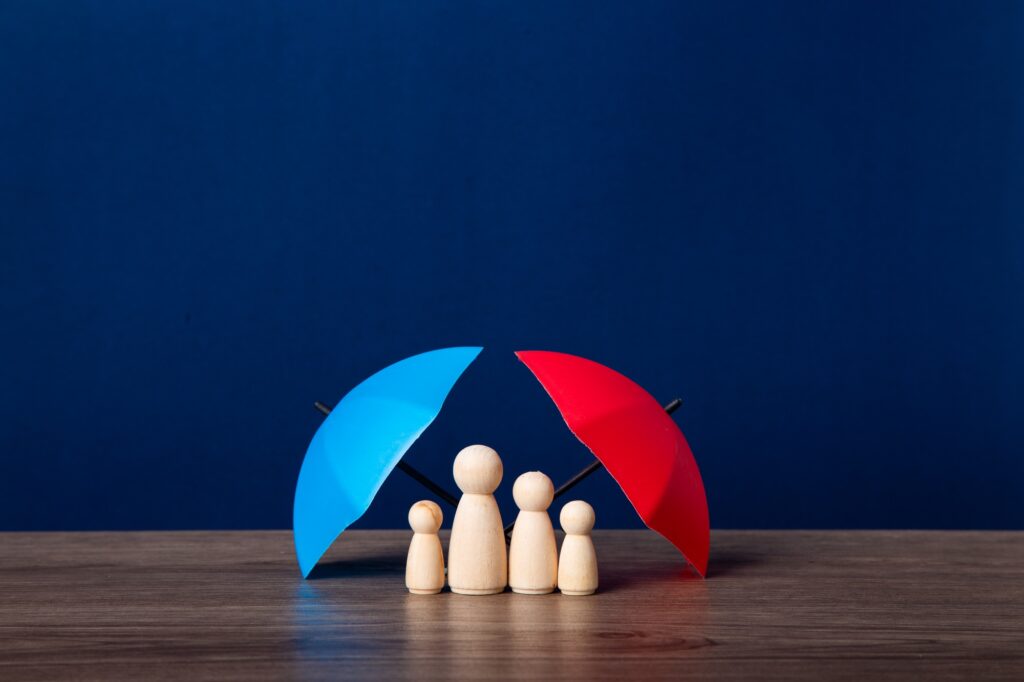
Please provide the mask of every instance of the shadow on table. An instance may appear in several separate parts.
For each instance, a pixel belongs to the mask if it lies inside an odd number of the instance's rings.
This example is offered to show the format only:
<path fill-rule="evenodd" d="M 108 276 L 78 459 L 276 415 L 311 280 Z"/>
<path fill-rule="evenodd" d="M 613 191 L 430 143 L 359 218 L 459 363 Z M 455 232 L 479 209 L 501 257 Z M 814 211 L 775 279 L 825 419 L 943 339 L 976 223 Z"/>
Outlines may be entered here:
<path fill-rule="evenodd" d="M 647 585 L 653 585 L 664 582 L 699 581 L 700 577 L 680 561 L 654 565 L 645 568 L 619 572 L 614 565 L 603 565 L 599 567 L 599 592 L 611 592 L 640 584 Z"/>
<path fill-rule="evenodd" d="M 404 576 L 406 556 L 398 554 L 382 554 L 331 560 L 317 565 L 309 576 L 309 580 L 354 579 L 381 576 Z M 685 565 L 681 557 L 676 561 L 669 561 L 652 565 L 648 567 L 619 572 L 613 563 L 600 566 L 601 591 L 620 589 L 638 583 L 649 584 L 663 581 L 700 580 L 694 571 Z M 765 557 L 756 553 L 733 550 L 712 551 L 709 562 L 707 578 L 712 579 L 743 573 L 749 568 L 763 563 Z"/>
<path fill-rule="evenodd" d="M 680 558 L 676 561 L 667 561 L 638 569 L 634 568 L 628 571 L 617 571 L 614 564 L 601 565 L 600 570 L 600 590 L 608 592 L 639 584 L 650 585 L 665 582 L 674 582 L 701 581 L 700 576 Z M 763 557 L 750 553 L 727 551 L 711 554 L 706 578 L 710 580 L 744 572 L 748 568 L 763 562 Z"/>
<path fill-rule="evenodd" d="M 404 575 L 406 557 L 402 555 L 376 555 L 332 560 L 317 565 L 310 574 L 308 580 L 314 580 L 346 579 Z"/>
<path fill-rule="evenodd" d="M 707 577 L 709 579 L 742 573 L 749 568 L 761 564 L 765 561 L 764 555 L 755 553 L 732 550 L 716 551 L 712 548 L 708 566 Z"/>

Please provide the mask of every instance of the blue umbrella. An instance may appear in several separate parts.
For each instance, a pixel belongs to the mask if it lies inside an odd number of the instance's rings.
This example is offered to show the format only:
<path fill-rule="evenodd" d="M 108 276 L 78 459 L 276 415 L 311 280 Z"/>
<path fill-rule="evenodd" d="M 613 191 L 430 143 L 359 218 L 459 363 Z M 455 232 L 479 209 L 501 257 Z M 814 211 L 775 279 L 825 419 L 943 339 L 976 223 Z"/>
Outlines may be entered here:
<path fill-rule="evenodd" d="M 427 352 L 407 358 L 376 373 L 351 390 L 333 410 L 314 435 L 302 463 L 295 494 L 293 524 L 296 552 L 301 572 L 305 578 L 337 537 L 366 511 L 383 482 L 416 440 L 436 418 L 446 397 L 460 376 L 481 351 L 481 347 L 456 347 Z"/>

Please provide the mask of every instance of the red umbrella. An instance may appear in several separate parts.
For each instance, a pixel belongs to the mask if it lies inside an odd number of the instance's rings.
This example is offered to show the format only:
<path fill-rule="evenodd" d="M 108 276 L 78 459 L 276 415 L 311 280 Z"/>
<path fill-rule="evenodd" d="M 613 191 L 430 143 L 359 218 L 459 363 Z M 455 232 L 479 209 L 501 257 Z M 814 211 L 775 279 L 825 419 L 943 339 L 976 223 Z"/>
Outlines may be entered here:
<path fill-rule="evenodd" d="M 645 524 L 671 541 L 702 577 L 706 574 L 710 539 L 708 510 L 702 479 L 688 443 L 679 428 L 652 396 L 628 378 L 601 364 L 573 355 L 544 351 L 520 351 L 515 354 L 532 372 L 550 396 L 572 432 L 604 465 L 626 495 Z"/>

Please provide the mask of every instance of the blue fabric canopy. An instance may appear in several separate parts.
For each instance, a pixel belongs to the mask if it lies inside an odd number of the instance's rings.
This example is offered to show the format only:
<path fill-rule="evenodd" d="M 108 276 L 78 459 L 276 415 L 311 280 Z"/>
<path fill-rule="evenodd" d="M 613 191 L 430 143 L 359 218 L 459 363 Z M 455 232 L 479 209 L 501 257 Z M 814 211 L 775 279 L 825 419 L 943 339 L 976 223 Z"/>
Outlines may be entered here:
<path fill-rule="evenodd" d="M 456 347 L 427 352 L 407 358 L 376 373 L 351 390 L 332 411 L 314 435 L 304 458 L 296 487 L 293 516 L 293 529 L 297 556 L 302 575 L 306 577 L 337 537 L 366 511 L 384 481 L 407 451 L 438 415 L 445 399 L 460 376 L 483 349 L 479 347 Z"/>

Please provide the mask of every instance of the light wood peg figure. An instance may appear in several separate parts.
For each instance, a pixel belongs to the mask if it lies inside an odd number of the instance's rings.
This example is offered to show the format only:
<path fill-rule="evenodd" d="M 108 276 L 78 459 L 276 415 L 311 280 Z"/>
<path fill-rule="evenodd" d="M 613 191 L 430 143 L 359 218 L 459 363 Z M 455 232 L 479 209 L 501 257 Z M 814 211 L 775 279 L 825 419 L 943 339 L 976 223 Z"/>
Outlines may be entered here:
<path fill-rule="evenodd" d="M 410 509 L 408 516 L 409 523 L 414 533 L 407 556 L 406 575 L 406 586 L 412 594 L 436 594 L 444 587 L 445 577 L 444 558 L 441 544 L 438 534 L 443 518 L 441 509 L 435 502 L 424 500 L 415 503 Z"/>
<path fill-rule="evenodd" d="M 522 594 L 546 594 L 552 592 L 556 586 L 558 574 L 558 557 L 553 527 L 547 510 L 553 500 L 554 487 L 550 478 L 538 471 L 524 473 L 516 479 L 513 489 L 513 497 L 520 510 L 513 529 L 509 554 L 509 584 L 514 592 Z"/>
<path fill-rule="evenodd" d="M 566 535 L 563 541 L 558 567 L 558 586 L 563 595 L 580 596 L 593 594 L 598 586 L 598 569 L 595 548 L 590 534 L 595 522 L 595 513 L 591 505 L 583 501 L 577 500 L 565 504 L 560 513 L 560 524 Z"/>
<path fill-rule="evenodd" d="M 452 592 L 468 595 L 485 595 L 503 592 L 507 584 L 508 569 L 506 544 L 500 512 L 492 494 L 502 480 L 503 468 L 501 460 L 496 451 L 484 445 L 473 445 L 461 450 L 454 461 L 453 472 L 456 483 L 463 493 L 457 508 L 450 537 L 448 559 L 448 582 Z"/>

